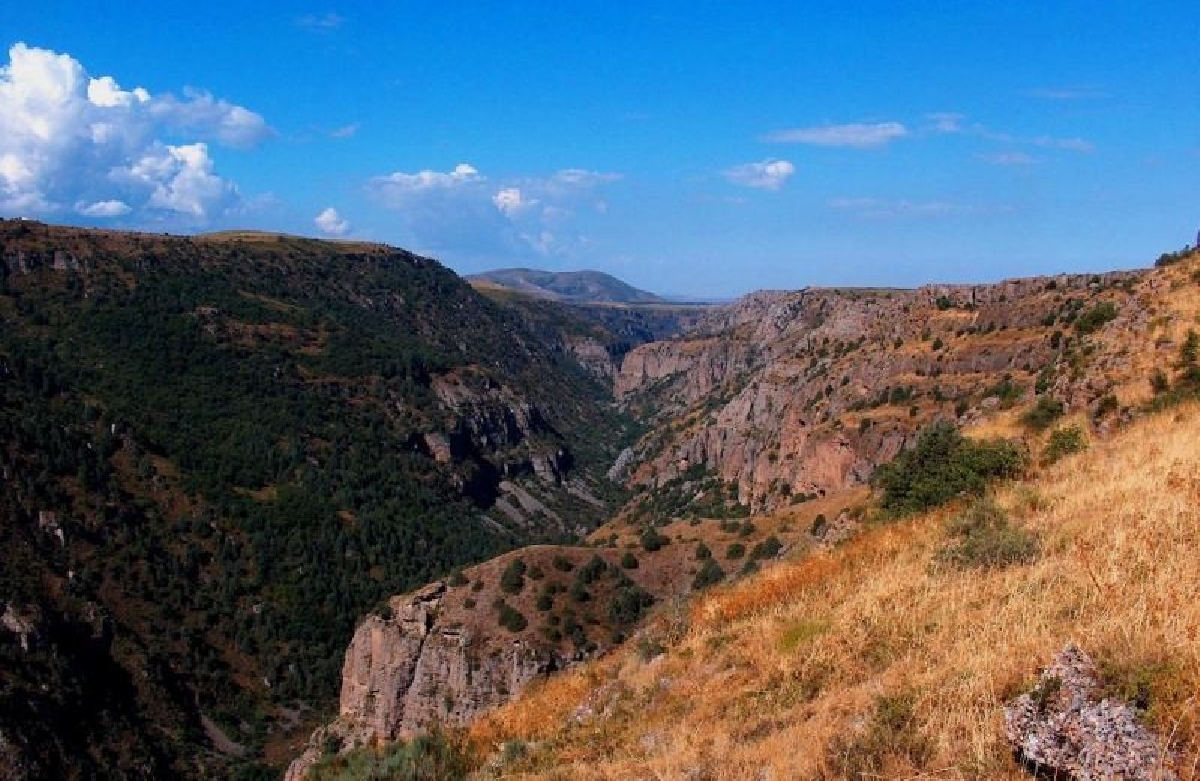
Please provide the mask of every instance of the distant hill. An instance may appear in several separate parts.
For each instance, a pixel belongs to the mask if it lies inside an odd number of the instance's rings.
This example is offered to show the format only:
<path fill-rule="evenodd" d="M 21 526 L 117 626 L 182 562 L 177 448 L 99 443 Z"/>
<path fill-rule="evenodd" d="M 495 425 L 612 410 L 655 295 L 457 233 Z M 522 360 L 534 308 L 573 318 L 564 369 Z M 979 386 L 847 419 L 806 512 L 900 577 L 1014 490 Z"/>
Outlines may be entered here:
<path fill-rule="evenodd" d="M 610 275 L 601 272 L 588 270 L 569 272 L 555 272 L 533 269 L 518 268 L 496 270 L 468 276 L 468 280 L 474 284 L 485 283 L 538 297 L 573 302 L 646 304 L 663 303 L 667 300 L 655 294 L 634 287 Z"/>

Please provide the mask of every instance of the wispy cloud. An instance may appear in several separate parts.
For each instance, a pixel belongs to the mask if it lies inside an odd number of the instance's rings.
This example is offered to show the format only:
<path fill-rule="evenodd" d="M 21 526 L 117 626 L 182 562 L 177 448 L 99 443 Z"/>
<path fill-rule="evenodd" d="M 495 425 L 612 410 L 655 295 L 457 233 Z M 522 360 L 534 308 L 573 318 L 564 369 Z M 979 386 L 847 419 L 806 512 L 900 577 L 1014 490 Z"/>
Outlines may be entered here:
<path fill-rule="evenodd" d="M 334 129 L 328 133 L 333 138 L 342 139 L 354 137 L 361 128 L 361 123 L 354 122 Z"/>
<path fill-rule="evenodd" d="M 961 133 L 963 130 L 964 115 L 957 113 L 947 112 L 926 113 L 925 118 L 928 124 L 928 130 L 939 134 L 950 134 Z"/>
<path fill-rule="evenodd" d="M 906 199 L 892 200 L 864 197 L 835 198 L 828 202 L 828 206 L 836 210 L 849 212 L 864 218 L 930 218 L 1003 212 L 1009 209 L 1001 207 L 982 207 L 970 204 L 936 200 L 926 201 L 914 201 Z"/>
<path fill-rule="evenodd" d="M 724 176 L 732 183 L 742 186 L 773 191 L 781 189 L 794 174 L 796 170 L 794 165 L 789 161 L 781 159 L 768 159 L 763 161 L 743 164 L 732 167 L 723 172 Z"/>
<path fill-rule="evenodd" d="M 1064 87 L 1041 87 L 1022 90 L 1020 94 L 1029 97 L 1057 101 L 1066 101 L 1100 99 L 1107 98 L 1109 94 L 1104 90 L 1095 86 L 1068 86 Z"/>
<path fill-rule="evenodd" d="M 927 131 L 942 134 L 961 134 L 974 136 L 993 142 L 1015 146 L 1031 146 L 1090 154 L 1096 150 L 1095 143 L 1079 137 L 1059 137 L 1044 135 L 1029 137 L 994 130 L 980 123 L 967 123 L 964 115 L 949 113 L 934 113 L 925 115 L 929 123 Z"/>
<path fill-rule="evenodd" d="M 798 143 L 822 146 L 860 148 L 875 148 L 883 146 L 893 140 L 907 136 L 910 131 L 900 122 L 883 122 L 881 123 L 857 123 L 786 129 L 771 132 L 764 137 L 765 141 L 777 143 Z"/>
<path fill-rule="evenodd" d="M 332 12 L 328 12 L 320 14 L 306 14 L 296 18 L 296 24 L 301 27 L 317 30 L 331 30 L 336 29 L 342 26 L 346 20 L 339 14 Z"/>
<path fill-rule="evenodd" d="M 1011 151 L 981 156 L 981 158 L 992 165 L 1017 167 L 1033 165 L 1036 162 L 1034 158 L 1024 152 L 1018 151 Z"/>

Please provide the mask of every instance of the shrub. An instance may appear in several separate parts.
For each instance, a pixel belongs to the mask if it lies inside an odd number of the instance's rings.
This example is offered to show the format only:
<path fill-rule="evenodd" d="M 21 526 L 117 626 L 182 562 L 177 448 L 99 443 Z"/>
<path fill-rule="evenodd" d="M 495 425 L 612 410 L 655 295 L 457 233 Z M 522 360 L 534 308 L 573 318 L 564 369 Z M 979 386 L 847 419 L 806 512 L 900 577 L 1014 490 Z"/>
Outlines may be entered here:
<path fill-rule="evenodd" d="M 499 608 L 499 621 L 500 625 L 511 632 L 515 633 L 524 630 L 527 626 L 527 620 L 520 612 L 506 603 L 502 602 Z"/>
<path fill-rule="evenodd" d="M 627 569 L 637 569 L 639 565 L 638 559 L 632 552 L 626 551 L 623 555 L 620 563 L 622 568 Z"/>
<path fill-rule="evenodd" d="M 575 565 L 567 558 L 561 555 L 555 555 L 552 560 L 552 566 L 557 570 L 564 572 L 569 572 L 573 570 Z"/>
<path fill-rule="evenodd" d="M 652 528 L 648 528 L 641 536 L 641 544 L 644 550 L 648 552 L 654 552 L 659 550 L 664 546 L 669 544 L 669 539 Z"/>
<path fill-rule="evenodd" d="M 518 558 L 512 561 L 504 570 L 500 579 L 500 585 L 503 592 L 510 594 L 516 594 L 523 590 L 525 582 L 524 577 L 526 570 L 526 566 L 522 560 Z"/>
<path fill-rule="evenodd" d="M 703 541 L 697 543 L 694 554 L 694 558 L 697 560 L 706 560 L 712 558 L 712 554 L 711 551 Z"/>
<path fill-rule="evenodd" d="M 466 585 L 469 581 L 460 570 L 456 570 L 449 575 L 448 584 L 452 587 L 458 587 Z"/>
<path fill-rule="evenodd" d="M 536 609 L 542 612 L 546 612 L 552 609 L 554 603 L 553 596 L 548 593 L 543 593 L 538 596 L 535 605 Z"/>
<path fill-rule="evenodd" d="M 1024 413 L 1020 418 L 1023 424 L 1036 431 L 1042 431 L 1049 427 L 1052 423 L 1063 415 L 1065 410 L 1063 402 L 1048 396 L 1039 396 L 1035 405 Z"/>
<path fill-rule="evenodd" d="M 716 584 L 722 581 L 725 577 L 725 573 L 714 559 L 710 558 L 705 560 L 702 566 L 693 579 L 692 588 L 695 590 L 700 590 Z"/>
<path fill-rule="evenodd" d="M 1004 440 L 974 441 L 966 439 L 953 424 L 939 422 L 925 430 L 914 447 L 901 453 L 889 463 L 879 467 L 871 481 L 882 494 L 880 503 L 882 508 L 892 514 L 907 514 L 939 505 L 961 494 L 981 494 L 989 480 L 1017 476 L 1023 465 L 1022 455 L 1015 445 Z"/>
<path fill-rule="evenodd" d="M 773 535 L 758 543 L 751 552 L 750 556 L 752 560 L 760 560 L 774 557 L 781 551 L 783 546 L 780 540 Z"/>
<path fill-rule="evenodd" d="M 1170 387 L 1169 381 L 1165 373 L 1160 369 L 1156 369 L 1151 376 L 1150 382 L 1153 393 L 1157 395 L 1167 392 Z"/>
<path fill-rule="evenodd" d="M 1116 318 L 1118 311 L 1114 303 L 1105 301 L 1097 304 L 1079 316 L 1075 321 L 1074 326 L 1077 332 L 1083 335 L 1092 334 L 1108 322 Z"/>
<path fill-rule="evenodd" d="M 590 584 L 599 579 L 604 575 L 608 568 L 606 562 L 595 553 L 592 558 L 576 573 L 576 581 L 585 585 Z"/>
<path fill-rule="evenodd" d="M 1036 537 L 1030 532 L 1011 525 L 1005 512 L 990 499 L 981 498 L 951 522 L 950 531 L 957 541 L 940 550 L 936 557 L 939 561 L 959 567 L 993 568 L 1028 562 L 1038 555 L 1039 545 Z"/>
<path fill-rule="evenodd" d="M 1081 427 L 1077 426 L 1068 426 L 1054 430 L 1050 435 L 1043 453 L 1043 458 L 1046 464 L 1054 463 L 1065 456 L 1086 450 L 1088 445 L 1086 437 Z"/>
<path fill-rule="evenodd" d="M 729 545 L 726 551 L 726 558 L 730 560 L 741 559 L 745 554 L 745 547 L 741 542 L 736 542 Z"/>
<path fill-rule="evenodd" d="M 624 627 L 634 624 L 641 616 L 646 608 L 650 607 L 655 600 L 647 591 L 632 583 L 627 583 L 620 586 L 614 593 L 609 603 L 608 612 L 610 620 L 616 625 Z"/>
<path fill-rule="evenodd" d="M 823 513 L 819 513 L 814 519 L 810 526 L 809 533 L 813 536 L 822 536 L 828 527 L 828 522 L 826 517 Z"/>

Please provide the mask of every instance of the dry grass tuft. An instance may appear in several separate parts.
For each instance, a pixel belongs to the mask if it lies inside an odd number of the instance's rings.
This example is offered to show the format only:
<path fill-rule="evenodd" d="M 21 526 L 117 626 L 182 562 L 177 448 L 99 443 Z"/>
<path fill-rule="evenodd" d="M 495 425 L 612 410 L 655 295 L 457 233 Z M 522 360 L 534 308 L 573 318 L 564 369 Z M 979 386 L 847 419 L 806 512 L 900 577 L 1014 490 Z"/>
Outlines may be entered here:
<path fill-rule="evenodd" d="M 1023 778 L 1002 736 L 1003 703 L 1032 684 L 1039 668 L 1070 640 L 1099 658 L 1110 694 L 1138 703 L 1145 719 L 1180 754 L 1181 778 L 1200 778 L 1200 700 L 1200 568 L 1194 566 L 1200 528 L 1200 407 L 1187 406 L 1143 422 L 1082 454 L 1067 457 L 1028 482 L 1001 488 L 993 497 L 1014 521 L 1041 541 L 1037 559 L 984 569 L 939 566 L 937 553 L 953 540 L 948 509 L 866 532 L 839 548 L 769 567 L 761 574 L 697 597 L 686 615 L 680 612 L 647 629 L 667 651 L 659 656 L 637 652 L 637 640 L 610 657 L 553 679 L 475 726 L 472 738 L 489 747 L 518 739 L 528 749 L 495 771 L 507 778 L 604 779 L 886 777 Z"/>

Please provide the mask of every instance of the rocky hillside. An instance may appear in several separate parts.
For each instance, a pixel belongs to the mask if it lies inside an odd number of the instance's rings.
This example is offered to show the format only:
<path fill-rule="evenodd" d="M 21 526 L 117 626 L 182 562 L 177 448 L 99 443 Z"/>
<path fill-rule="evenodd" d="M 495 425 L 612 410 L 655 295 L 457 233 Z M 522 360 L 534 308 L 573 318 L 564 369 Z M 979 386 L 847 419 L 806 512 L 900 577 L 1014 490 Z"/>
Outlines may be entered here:
<path fill-rule="evenodd" d="M 631 350 L 616 381 L 623 404 L 652 424 L 648 433 L 614 467 L 629 476 L 633 497 L 619 516 L 590 535 L 595 554 L 612 566 L 614 557 L 634 565 L 624 576 L 653 598 L 662 635 L 644 634 L 615 658 L 627 660 L 679 640 L 681 630 L 661 627 L 680 617 L 677 599 L 733 577 L 746 578 L 779 558 L 820 562 L 828 550 L 856 535 L 864 519 L 878 512 L 864 485 L 880 464 L 890 461 L 935 419 L 960 425 L 979 435 L 1005 435 L 1034 460 L 1044 449 L 1055 457 L 1114 431 L 1140 413 L 1170 404 L 1200 388 L 1196 338 L 1189 330 L 1200 316 L 1200 258 L 1188 258 L 1152 271 L 1012 281 L 993 286 L 928 288 L 917 291 L 806 291 L 752 295 L 729 309 L 711 311 L 692 331 Z M 504 682 L 485 675 L 469 687 L 478 710 L 410 709 L 411 687 L 362 685 L 364 666 L 375 676 L 419 665 L 423 654 L 381 639 L 383 630 L 405 637 L 407 624 L 379 615 L 361 625 L 344 667 L 342 717 L 313 741 L 292 777 L 311 767 L 335 768 L 337 752 L 420 732 L 435 723 L 466 723 L 531 682 L 535 669 L 554 669 L 607 648 L 621 635 L 592 611 L 575 623 L 584 629 L 575 655 L 561 655 L 554 644 L 562 619 L 554 588 L 539 589 L 539 605 L 512 605 L 496 591 L 487 609 L 471 600 L 471 646 L 503 656 L 505 640 L 517 636 L 523 654 L 540 647 L 540 662 L 506 667 L 527 673 Z M 565 683 L 575 713 L 610 715 L 611 691 L 582 692 Z M 453 601 L 452 637 L 458 643 L 463 601 Z M 520 614 L 520 630 L 504 626 L 501 619 L 510 606 Z M 537 694 L 526 717 L 535 720 L 544 703 Z M 816 578 L 826 570 L 813 563 L 800 578 Z M 401 609 L 427 597 L 420 593 L 398 600 Z M 559 773 L 578 774 L 581 766 L 552 765 Z M 701 682 L 715 674 L 707 669 L 686 674 Z M 511 717 L 503 715 L 482 730 L 485 735 Z M 437 678 L 425 692 L 456 684 Z M 382 723 L 372 716 L 381 706 L 391 716 Z M 439 600 L 450 594 L 443 583 L 434 588 Z M 575 756 L 567 742 L 553 750 Z M 650 767 L 636 763 L 632 778 Z"/>
<path fill-rule="evenodd" d="M 860 485 L 933 419 L 949 419 L 965 425 L 1043 396 L 1062 402 L 1066 411 L 1086 411 L 1097 418 L 1115 419 L 1149 390 L 1150 366 L 1171 350 L 1183 316 L 1169 309 L 1159 313 L 1167 278 L 1162 271 L 1034 278 L 980 286 L 931 286 L 908 292 L 818 289 L 750 295 L 732 307 L 713 310 L 700 325 L 681 337 L 639 347 L 627 354 L 615 384 L 617 396 L 636 418 L 652 422 L 646 435 L 620 460 L 630 489 L 659 489 L 686 476 L 692 494 L 719 491 L 757 512 Z"/>
<path fill-rule="evenodd" d="M 990 500 L 962 503 L 871 527 L 841 547 L 788 558 L 757 575 L 697 597 L 683 609 L 662 612 L 622 650 L 556 677 L 475 724 L 471 732 L 478 778 L 580 779 L 703 778 L 884 778 L 959 777 L 984 779 L 1081 778 L 1194 779 L 1200 758 L 1200 727 L 1194 701 L 1200 686 L 1200 610 L 1193 596 L 1200 585 L 1193 554 L 1200 539 L 1200 449 L 1200 410 L 1192 403 L 1137 422 L 1107 439 L 1088 433 L 1085 452 L 1064 457 L 996 490 Z M 1183 379 L 1173 367 L 1163 366 L 1173 383 Z"/>
<path fill-rule="evenodd" d="M 612 513 L 621 492 L 604 476 L 630 423 L 610 408 L 608 389 L 511 311 L 490 301 L 433 261 L 380 245 L 323 242 L 266 234 L 229 234 L 194 238 L 79 230 L 17 220 L 0 222 L 0 519 L 8 552 L 1 582 L 0 765 L 6 778 L 129 777 L 251 773 L 276 761 L 287 730 L 301 728 L 336 699 L 342 652 L 358 618 L 385 599 L 522 544 L 579 539 Z"/>
<path fill-rule="evenodd" d="M 468 280 L 475 284 L 492 285 L 511 291 L 539 298 L 560 301 L 595 303 L 648 304 L 665 303 L 664 299 L 654 294 L 634 287 L 610 275 L 601 272 L 588 270 L 564 272 L 555 272 L 524 268 L 496 270 L 468 276 Z"/>

